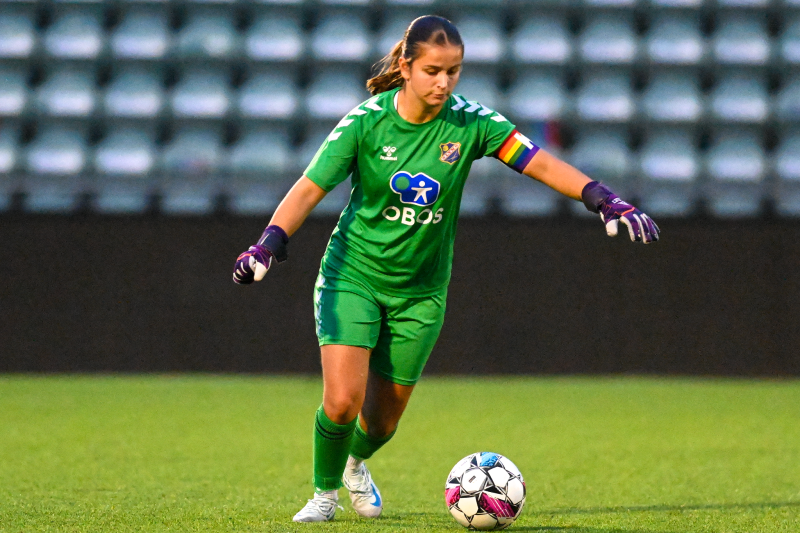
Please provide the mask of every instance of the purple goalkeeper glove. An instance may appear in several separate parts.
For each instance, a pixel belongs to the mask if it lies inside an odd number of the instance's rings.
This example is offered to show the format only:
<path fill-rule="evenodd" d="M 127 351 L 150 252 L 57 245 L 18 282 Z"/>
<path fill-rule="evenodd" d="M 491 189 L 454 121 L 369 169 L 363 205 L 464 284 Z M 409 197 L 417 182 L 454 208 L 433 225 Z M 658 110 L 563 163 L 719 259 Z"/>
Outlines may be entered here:
<path fill-rule="evenodd" d="M 582 191 L 582 200 L 587 209 L 595 213 L 599 213 L 606 226 L 607 234 L 612 237 L 618 234 L 619 221 L 627 226 L 631 240 L 647 244 L 659 240 L 660 229 L 650 217 L 635 207 L 622 200 L 607 187 L 601 183 L 594 181 L 586 185 Z"/>
<path fill-rule="evenodd" d="M 274 261 L 279 263 L 285 261 L 288 256 L 287 251 L 288 237 L 284 230 L 278 226 L 272 225 L 266 228 L 258 242 L 246 251 L 239 255 L 236 261 L 233 276 L 233 281 L 238 284 L 250 284 L 254 281 L 261 281 Z"/>

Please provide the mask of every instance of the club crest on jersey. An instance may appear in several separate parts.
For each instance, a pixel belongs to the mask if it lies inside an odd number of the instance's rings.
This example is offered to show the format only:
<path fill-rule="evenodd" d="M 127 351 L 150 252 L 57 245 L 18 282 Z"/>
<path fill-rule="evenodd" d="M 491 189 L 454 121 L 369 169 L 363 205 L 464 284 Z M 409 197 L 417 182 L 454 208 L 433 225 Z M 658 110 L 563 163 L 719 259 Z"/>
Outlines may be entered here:
<path fill-rule="evenodd" d="M 409 204 L 421 206 L 428 206 L 432 205 L 437 201 L 440 191 L 440 183 L 423 173 L 413 175 L 405 171 L 400 171 L 393 175 L 390 180 L 390 186 L 392 190 L 400 196 L 400 201 L 405 204 Z"/>
<path fill-rule="evenodd" d="M 461 157 L 460 151 L 461 143 L 457 142 L 448 142 L 446 143 L 440 144 L 441 153 L 440 160 L 445 163 L 452 164 L 456 163 Z"/>

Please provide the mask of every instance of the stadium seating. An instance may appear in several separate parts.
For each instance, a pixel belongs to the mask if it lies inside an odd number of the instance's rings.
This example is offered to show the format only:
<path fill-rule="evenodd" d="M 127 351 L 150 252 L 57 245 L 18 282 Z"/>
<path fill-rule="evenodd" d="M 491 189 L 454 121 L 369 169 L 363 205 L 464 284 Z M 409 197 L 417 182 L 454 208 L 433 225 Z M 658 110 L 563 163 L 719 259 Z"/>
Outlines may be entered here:
<path fill-rule="evenodd" d="M 589 175 L 610 185 L 618 194 L 622 195 L 633 190 L 629 182 L 632 172 L 632 155 L 625 138 L 624 130 L 618 127 L 601 127 L 595 126 L 585 128 L 580 134 L 568 158 L 569 162 L 575 167 Z"/>
<path fill-rule="evenodd" d="M 174 88 L 169 98 L 172 111 L 175 117 L 182 118 L 190 117 L 195 118 L 224 118 L 232 106 L 232 96 L 230 90 L 228 77 L 223 70 L 198 67 L 189 69 L 185 72 Z"/>
<path fill-rule="evenodd" d="M 708 197 L 709 208 L 714 215 L 722 217 L 741 216 L 754 216 L 760 213 L 764 196 L 764 180 L 768 171 L 766 160 L 759 137 L 753 130 L 730 130 L 724 129 L 715 133 L 714 139 L 706 157 L 706 163 L 710 179 Z"/>
<path fill-rule="evenodd" d="M 215 207 L 216 197 L 219 191 L 220 173 L 223 169 L 224 155 L 223 140 L 219 128 L 188 124 L 179 128 L 170 142 L 165 146 L 161 156 L 160 168 L 162 176 L 160 185 L 161 191 L 161 209 L 167 213 L 178 214 L 209 214 Z"/>
<path fill-rule="evenodd" d="M 770 112 L 766 82 L 763 78 L 745 74 L 732 74 L 720 78 L 717 85 L 711 94 L 710 108 L 712 117 L 719 120 L 734 122 L 760 123 L 766 121 Z"/>
<path fill-rule="evenodd" d="M 540 121 L 555 120 L 563 118 L 569 113 L 569 101 L 566 87 L 564 83 L 557 75 L 549 74 L 530 73 L 522 76 L 510 87 L 505 108 L 515 120 L 526 121 Z"/>
<path fill-rule="evenodd" d="M 96 147 L 93 158 L 96 180 L 93 186 L 94 195 L 93 200 L 94 209 L 102 213 L 141 213 L 147 210 L 152 192 L 152 177 L 158 161 L 158 154 L 156 150 L 154 133 L 145 128 L 132 126 L 123 126 L 110 129 L 108 134 Z"/>
<path fill-rule="evenodd" d="M 337 121 L 368 97 L 364 84 L 364 78 L 355 70 L 346 70 L 329 67 L 318 71 L 308 90 L 306 97 L 306 111 L 311 118 L 333 120 Z"/>
<path fill-rule="evenodd" d="M 294 61 L 300 58 L 305 49 L 305 38 L 297 17 L 290 14 L 282 13 L 262 12 L 257 15 L 255 20 L 245 36 L 244 43 L 245 53 L 249 59 L 257 61 Z"/>
<path fill-rule="evenodd" d="M 551 14 L 547 13 L 542 15 L 537 14 L 522 22 L 517 30 L 510 38 L 510 47 L 517 62 L 524 64 L 564 64 L 571 60 L 574 50 L 573 43 L 567 27 L 566 20 L 563 15 Z"/>
<path fill-rule="evenodd" d="M 713 37 L 713 50 L 716 61 L 722 64 L 757 65 L 763 65 L 767 63 L 771 54 L 771 41 L 768 34 L 765 21 L 761 15 L 738 13 L 731 14 L 723 13 L 717 22 L 718 28 Z"/>
<path fill-rule="evenodd" d="M 273 68 L 261 70 L 251 70 L 246 80 L 240 88 L 236 97 L 236 107 L 239 114 L 242 118 L 265 119 L 288 119 L 296 114 L 300 106 L 299 90 L 290 73 L 279 71 Z"/>
<path fill-rule="evenodd" d="M 19 67 L 15 68 L 4 67 L 0 66 L 0 116 L 11 117 L 21 115 L 26 111 L 30 92 L 27 86 L 27 73 Z"/>
<path fill-rule="evenodd" d="M 800 216 L 800 132 L 793 131 L 784 135 L 779 146 L 776 151 L 775 164 L 775 171 L 778 181 L 775 191 L 775 202 L 776 210 L 779 214 L 796 217 Z"/>
<path fill-rule="evenodd" d="M 694 132 L 690 129 L 672 127 L 667 129 L 661 128 L 655 129 L 649 133 L 640 153 L 638 164 L 638 171 L 642 179 L 639 192 L 641 208 L 653 216 L 684 216 L 692 213 L 697 195 L 697 181 L 700 175 L 702 165 L 699 152 L 694 141 Z"/>
<path fill-rule="evenodd" d="M 0 10 L 0 58 L 28 58 L 33 54 L 38 40 L 34 24 L 33 15 L 30 11 L 23 11 L 16 9 L 9 9 L 9 6 L 3 6 Z"/>
<path fill-rule="evenodd" d="M 780 91 L 777 96 L 776 109 L 776 115 L 779 120 L 783 122 L 792 123 L 800 122 L 800 76 L 796 74 L 785 80 L 785 85 Z"/>
<path fill-rule="evenodd" d="M 636 60 L 639 52 L 639 42 L 635 34 L 632 22 L 629 18 L 615 14 L 599 15 L 590 21 L 579 38 L 579 45 L 580 59 L 588 63 L 629 64 Z"/>
<path fill-rule="evenodd" d="M 667 12 L 658 14 L 653 20 L 652 29 L 645 38 L 645 52 L 649 61 L 658 64 L 674 64 L 693 65 L 702 62 L 707 54 L 708 46 L 700 31 L 698 16 L 691 14 L 675 14 Z"/>
<path fill-rule="evenodd" d="M 366 25 L 359 17 L 343 13 L 327 16 L 315 30 L 310 41 L 313 57 L 323 60 L 336 61 L 359 62 L 366 60 L 371 54 L 371 46 Z"/>
<path fill-rule="evenodd" d="M 175 47 L 175 53 L 179 59 L 228 59 L 238 55 L 242 40 L 234 27 L 232 11 L 216 9 L 210 11 L 196 8 L 198 10 L 190 12 L 184 25 L 177 35 Z"/>
<path fill-rule="evenodd" d="M 103 50 L 105 43 L 105 37 L 101 19 L 102 13 L 98 10 L 79 5 L 61 5 L 55 9 L 56 19 L 46 31 L 43 36 L 43 47 L 46 53 L 54 58 L 69 59 L 93 59 L 99 56 Z"/>
<path fill-rule="evenodd" d="M 459 83 L 457 90 L 471 101 L 475 101 L 491 109 L 503 111 L 501 101 L 501 95 L 496 77 L 492 72 L 478 71 L 470 74 L 464 77 L 464 81 Z"/>
<path fill-rule="evenodd" d="M 292 169 L 291 147 L 287 133 L 282 129 L 260 127 L 247 130 L 231 148 L 227 157 L 227 167 L 230 178 L 226 182 L 225 191 L 229 199 L 228 206 L 234 213 L 251 215 L 256 214 L 267 215 L 276 207 L 296 176 L 291 173 Z"/>
<path fill-rule="evenodd" d="M 97 106 L 97 99 L 95 75 L 91 68 L 67 66 L 56 66 L 52 71 L 47 73 L 45 82 L 36 91 L 36 106 L 39 113 L 52 116 L 71 117 L 81 117 L 93 114 Z"/>
<path fill-rule="evenodd" d="M 230 150 L 228 166 L 232 174 L 237 175 L 250 176 L 263 181 L 279 181 L 289 172 L 291 163 L 289 138 L 285 132 L 271 128 L 248 129 Z"/>
<path fill-rule="evenodd" d="M 717 216 L 757 216 L 768 198 L 782 216 L 798 216 L 798 181 L 793 173 L 800 112 L 800 0 L 541 0 L 525 3 L 515 0 L 97 0 L 0 2 L 0 210 L 9 208 L 13 191 L 24 192 L 23 209 L 69 212 L 84 204 L 100 212 L 144 212 L 154 205 L 167 213 L 208 213 L 222 205 L 237 213 L 266 213 L 296 178 L 340 118 L 369 96 L 364 86 L 371 64 L 385 55 L 402 36 L 410 21 L 422 12 L 438 11 L 455 20 L 466 44 L 465 67 L 457 92 L 505 115 L 533 138 L 552 123 L 564 131 L 567 144 L 546 147 L 617 187 L 656 213 L 685 217 L 701 205 Z M 512 216 L 539 216 L 559 209 L 559 197 L 486 159 L 476 163 L 464 195 L 464 215 L 485 213 L 495 200 Z M 335 214 L 349 195 L 346 184 L 331 194 L 316 212 Z"/>
<path fill-rule="evenodd" d="M 468 65 L 472 63 L 484 63 L 493 64 L 501 60 L 505 53 L 505 40 L 500 21 L 496 15 L 464 16 L 453 21 L 458 27 L 465 45 L 464 62 Z"/>
<path fill-rule="evenodd" d="M 120 23 L 109 38 L 111 53 L 115 58 L 124 59 L 158 59 L 163 58 L 169 53 L 171 36 L 166 13 L 163 9 L 154 9 L 137 5 L 126 11 Z"/>
<path fill-rule="evenodd" d="M 655 122 L 696 122 L 702 119 L 704 114 L 704 99 L 701 92 L 699 80 L 690 73 L 664 72 L 653 75 L 642 97 L 642 116 L 648 120 Z"/>
<path fill-rule="evenodd" d="M 13 195 L 17 191 L 18 185 L 14 171 L 17 166 L 17 156 L 19 144 L 19 131 L 17 126 L 6 123 L 0 131 L 0 213 L 10 209 L 12 205 Z"/>
<path fill-rule="evenodd" d="M 160 74 L 157 69 L 147 68 L 137 65 L 126 65 L 119 68 L 113 75 L 102 98 L 104 113 L 110 117 L 126 117 L 153 118 L 158 116 L 164 108 L 166 99 Z"/>
<path fill-rule="evenodd" d="M 649 2 L 652 7 L 667 8 L 687 8 L 698 9 L 702 7 L 705 1 L 706 0 L 649 0 Z"/>
<path fill-rule="evenodd" d="M 36 136 L 25 148 L 23 169 L 26 173 L 23 182 L 23 190 L 26 194 L 25 199 L 25 209 L 34 212 L 71 212 L 79 207 L 81 193 L 85 188 L 85 176 L 84 171 L 88 162 L 88 145 L 86 133 L 79 127 L 62 124 L 45 122 L 40 125 Z"/>
<path fill-rule="evenodd" d="M 401 39 L 411 20 L 413 20 L 415 12 L 402 10 L 394 10 L 387 14 L 386 19 L 382 27 L 378 32 L 376 38 L 377 46 L 375 52 L 375 56 L 381 58 L 390 52 L 395 44 Z"/>
<path fill-rule="evenodd" d="M 579 119 L 585 121 L 610 122 L 622 123 L 632 119 L 636 110 L 636 104 L 632 90 L 630 77 L 625 74 L 611 71 L 607 73 L 591 74 L 578 90 L 576 101 L 576 114 Z"/>
<path fill-rule="evenodd" d="M 781 60 L 787 64 L 794 65 L 800 63 L 800 17 L 796 15 L 785 22 L 784 29 L 780 37 L 779 46 L 779 52 Z"/>

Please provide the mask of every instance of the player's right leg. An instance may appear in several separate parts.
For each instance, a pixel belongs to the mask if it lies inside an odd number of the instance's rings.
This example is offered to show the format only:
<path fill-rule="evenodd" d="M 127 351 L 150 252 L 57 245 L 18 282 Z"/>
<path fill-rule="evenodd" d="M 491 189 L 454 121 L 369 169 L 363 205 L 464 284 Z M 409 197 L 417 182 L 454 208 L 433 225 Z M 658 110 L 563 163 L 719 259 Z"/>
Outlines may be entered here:
<path fill-rule="evenodd" d="M 323 404 L 316 412 L 314 432 L 313 473 L 315 495 L 293 519 L 297 522 L 316 522 L 333 520 L 336 511 L 341 480 L 349 454 L 351 439 L 357 420 L 357 415 L 363 403 L 366 387 L 370 351 L 364 348 L 340 345 L 326 345 L 321 347 L 323 375 Z"/>
<path fill-rule="evenodd" d="M 316 413 L 314 432 L 313 478 L 316 496 L 294 517 L 295 521 L 307 522 L 332 520 L 335 514 L 342 477 L 348 457 L 352 436 L 365 395 L 371 349 L 378 337 L 380 325 L 380 310 L 376 303 L 357 286 L 337 280 L 327 280 L 320 275 L 315 290 L 315 310 L 323 373 L 323 403 Z"/>

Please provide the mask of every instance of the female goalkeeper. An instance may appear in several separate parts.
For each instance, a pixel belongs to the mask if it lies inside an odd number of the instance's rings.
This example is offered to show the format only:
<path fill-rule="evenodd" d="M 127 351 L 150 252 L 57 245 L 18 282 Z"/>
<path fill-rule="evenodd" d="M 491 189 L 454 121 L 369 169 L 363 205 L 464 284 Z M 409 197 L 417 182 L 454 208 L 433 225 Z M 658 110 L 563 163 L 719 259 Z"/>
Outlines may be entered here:
<path fill-rule="evenodd" d="M 391 439 L 442 327 L 462 190 L 473 161 L 488 155 L 572 198 L 583 202 L 589 210 L 600 214 L 609 235 L 616 235 L 619 221 L 626 225 L 632 240 L 647 243 L 657 240 L 659 230 L 648 216 L 616 196 L 606 187 L 536 146 L 502 115 L 453 92 L 460 78 L 464 46 L 455 25 L 440 16 L 424 16 L 412 21 L 403 38 L 381 62 L 381 72 L 366 83 L 372 97 L 348 113 L 331 132 L 299 180 L 281 202 L 258 243 L 237 258 L 233 280 L 244 285 L 261 279 L 273 262 L 286 260 L 289 237 L 298 230 L 307 216 L 328 192 L 352 174 L 352 192 L 322 259 L 314 294 L 316 329 L 320 345 L 324 388 L 314 427 L 313 476 L 315 495 L 293 518 L 300 523 L 333 520 L 342 483 L 349 490 L 354 510 L 363 517 L 378 517 L 382 510 L 382 499 L 364 462 Z M 491 250 L 474 250 L 489 256 Z"/>

